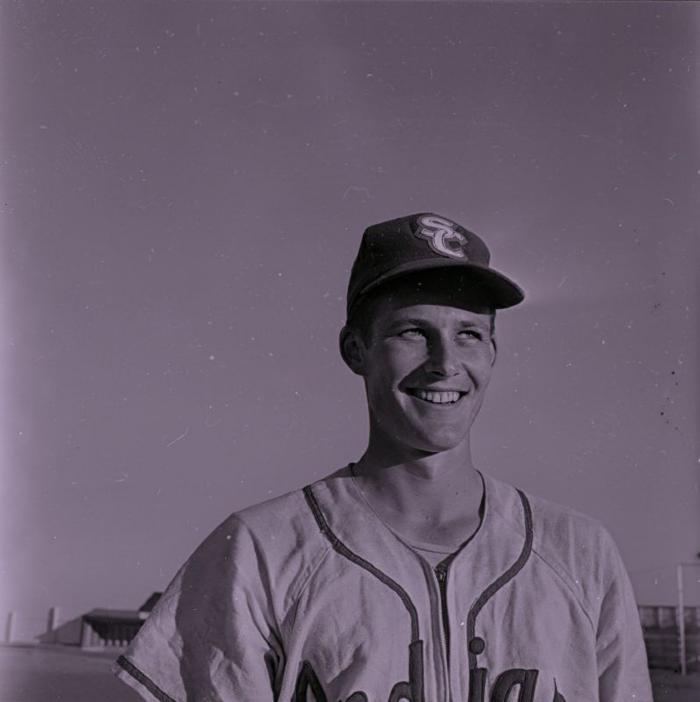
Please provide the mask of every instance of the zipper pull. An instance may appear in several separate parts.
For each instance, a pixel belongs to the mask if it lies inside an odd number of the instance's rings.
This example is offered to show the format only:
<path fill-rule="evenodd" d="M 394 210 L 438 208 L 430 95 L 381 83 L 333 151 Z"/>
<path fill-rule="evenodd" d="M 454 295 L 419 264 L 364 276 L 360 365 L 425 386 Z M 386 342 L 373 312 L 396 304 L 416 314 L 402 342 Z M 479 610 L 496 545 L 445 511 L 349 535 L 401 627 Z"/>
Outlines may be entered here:
<path fill-rule="evenodd" d="M 445 582 L 447 574 L 447 568 L 442 564 L 438 564 L 434 569 L 437 577 L 440 582 L 443 583 Z"/>

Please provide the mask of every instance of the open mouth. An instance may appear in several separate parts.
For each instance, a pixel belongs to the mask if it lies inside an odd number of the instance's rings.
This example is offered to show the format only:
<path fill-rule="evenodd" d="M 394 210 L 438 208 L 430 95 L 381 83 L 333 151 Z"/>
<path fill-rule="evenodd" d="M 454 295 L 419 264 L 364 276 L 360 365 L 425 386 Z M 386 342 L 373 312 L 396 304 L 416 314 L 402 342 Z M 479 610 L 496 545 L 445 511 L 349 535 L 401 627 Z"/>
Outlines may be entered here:
<path fill-rule="evenodd" d="M 409 389 L 408 393 L 419 399 L 434 405 L 455 405 L 467 392 L 455 391 L 440 391 L 417 389 Z"/>

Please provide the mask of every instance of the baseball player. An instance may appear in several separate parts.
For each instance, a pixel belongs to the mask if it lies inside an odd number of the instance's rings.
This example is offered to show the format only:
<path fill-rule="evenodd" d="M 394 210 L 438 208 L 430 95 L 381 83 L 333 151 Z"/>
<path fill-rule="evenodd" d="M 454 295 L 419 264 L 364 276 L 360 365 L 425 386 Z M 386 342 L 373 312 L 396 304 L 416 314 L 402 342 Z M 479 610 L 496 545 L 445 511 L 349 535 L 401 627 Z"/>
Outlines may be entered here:
<path fill-rule="evenodd" d="M 150 701 L 173 702 L 652 702 L 640 622 L 629 580 L 611 536 L 595 520 L 518 490 L 475 469 L 470 452 L 470 429 L 480 407 L 496 360 L 495 311 L 521 302 L 522 289 L 490 266 L 489 250 L 478 236 L 443 216 L 423 212 L 371 226 L 364 233 L 349 282 L 346 324 L 340 335 L 341 357 L 364 382 L 370 421 L 368 448 L 359 460 L 301 489 L 231 515 L 209 536 L 181 568 L 133 642 L 114 667 L 119 677 Z"/>

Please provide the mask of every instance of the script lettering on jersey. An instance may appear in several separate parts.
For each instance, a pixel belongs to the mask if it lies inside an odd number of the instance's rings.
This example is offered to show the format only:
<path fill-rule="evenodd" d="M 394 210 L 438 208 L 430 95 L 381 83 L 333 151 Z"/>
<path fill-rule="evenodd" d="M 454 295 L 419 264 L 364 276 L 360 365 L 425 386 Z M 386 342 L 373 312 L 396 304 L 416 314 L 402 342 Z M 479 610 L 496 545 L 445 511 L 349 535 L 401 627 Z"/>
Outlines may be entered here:
<path fill-rule="evenodd" d="M 466 239 L 456 228 L 458 225 L 444 218 L 436 216 L 424 216 L 418 219 L 420 226 L 417 232 L 417 235 L 427 240 L 431 248 L 438 254 L 458 259 L 463 259 L 467 257 L 463 247 L 466 243 Z"/>
<path fill-rule="evenodd" d="M 470 670 L 469 692 L 467 702 L 533 702 L 539 671 L 535 669 L 516 668 L 507 670 L 498 675 L 487 698 L 486 687 L 488 671 L 482 667 Z M 302 666 L 296 682 L 295 691 L 292 702 L 330 702 L 312 666 L 306 660 Z M 423 702 L 422 681 L 415 680 L 414 671 L 422 676 L 422 672 L 410 670 L 409 681 L 398 682 L 393 686 L 387 702 Z M 362 691 L 355 691 L 343 702 L 370 702 L 366 693 Z M 552 702 L 567 702 L 555 685 L 555 690 Z M 517 696 L 512 695 L 517 692 Z"/>
<path fill-rule="evenodd" d="M 486 683 L 488 671 L 484 668 L 475 668 L 470 671 L 469 692 L 467 702 L 533 702 L 539 671 L 535 669 L 524 669 L 520 668 L 507 670 L 498 675 L 491 689 L 490 697 L 486 693 Z M 559 692 L 555 682 L 555 690 L 552 702 L 566 702 L 565 698 Z M 517 698 L 511 695 L 517 691 Z"/>
<path fill-rule="evenodd" d="M 539 672 L 533 669 L 529 670 L 521 669 L 510 669 L 501 673 L 497 678 L 491 690 L 489 702 L 508 702 L 512 700 L 516 702 L 533 702 L 535 689 Z M 476 668 L 471 671 L 468 702 L 486 702 L 486 669 Z M 514 690 L 518 690 L 518 696 L 514 698 L 510 695 Z"/>

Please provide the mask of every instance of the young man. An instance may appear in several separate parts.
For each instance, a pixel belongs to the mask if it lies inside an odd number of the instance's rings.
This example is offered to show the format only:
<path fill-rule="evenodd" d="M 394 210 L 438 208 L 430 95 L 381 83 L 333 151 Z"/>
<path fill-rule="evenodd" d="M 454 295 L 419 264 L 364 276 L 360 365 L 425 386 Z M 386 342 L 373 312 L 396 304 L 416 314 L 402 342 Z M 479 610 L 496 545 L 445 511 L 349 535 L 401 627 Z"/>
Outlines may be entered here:
<path fill-rule="evenodd" d="M 652 700 L 639 618 L 628 578 L 611 538 L 596 521 L 524 493 L 479 472 L 472 463 L 469 431 L 482 403 L 497 355 L 494 327 L 495 310 L 520 303 L 524 294 L 515 284 L 489 266 L 489 249 L 476 235 L 440 215 L 421 213 L 374 225 L 365 231 L 348 287 L 348 321 L 340 336 L 341 355 L 352 371 L 364 379 L 370 420 L 369 446 L 360 460 L 302 489 L 234 514 L 213 532 L 182 567 L 127 652 L 117 661 L 117 674 L 149 700 L 188 702 L 448 702 L 648 702 Z"/>

